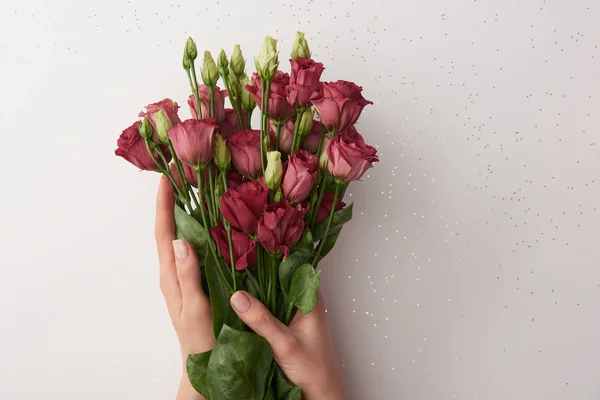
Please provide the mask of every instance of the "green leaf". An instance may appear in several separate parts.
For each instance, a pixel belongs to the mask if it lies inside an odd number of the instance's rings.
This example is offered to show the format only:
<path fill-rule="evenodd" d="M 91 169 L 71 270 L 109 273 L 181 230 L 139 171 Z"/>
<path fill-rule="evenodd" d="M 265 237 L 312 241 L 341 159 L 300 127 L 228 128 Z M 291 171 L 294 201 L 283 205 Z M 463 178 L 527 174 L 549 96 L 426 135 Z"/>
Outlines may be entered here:
<path fill-rule="evenodd" d="M 285 400 L 301 400 L 302 396 L 301 390 L 300 388 L 296 386 L 290 391 L 284 399 Z"/>
<path fill-rule="evenodd" d="M 304 253 L 308 258 L 312 255 L 314 251 L 314 241 L 310 229 L 306 228 L 303 232 L 302 236 L 300 240 L 293 250 L 296 251 L 300 251 Z"/>
<path fill-rule="evenodd" d="M 208 363 L 208 371 L 206 375 L 206 397 L 211 400 L 259 400 L 264 398 L 266 390 L 266 384 L 271 365 L 273 361 L 271 348 L 266 340 L 255 333 L 236 330 L 224 324 Z"/>
<path fill-rule="evenodd" d="M 300 251 L 296 251 L 291 253 L 279 266 L 279 280 L 282 292 L 286 297 L 288 296 L 293 276 L 299 266 L 307 262 L 309 257 L 304 252 Z"/>
<path fill-rule="evenodd" d="M 276 367 L 275 378 L 276 396 L 277 400 L 284 400 L 288 394 L 295 388 L 295 385 L 288 380 L 283 373 L 279 367 Z"/>
<path fill-rule="evenodd" d="M 196 251 L 204 253 L 208 240 L 210 240 L 209 234 L 199 222 L 180 207 L 177 204 L 174 208 L 174 212 L 176 227 L 177 237 L 188 241 Z"/>
<path fill-rule="evenodd" d="M 211 350 L 204 353 L 198 354 L 189 354 L 186 361 L 186 368 L 189 379 L 192 386 L 196 391 L 206 397 L 206 378 L 209 360 L 213 350 Z"/>
<path fill-rule="evenodd" d="M 320 255 L 318 260 L 316 261 L 318 262 L 324 258 L 333 248 L 341 232 L 341 227 L 338 231 L 331 235 L 329 235 L 325 238 L 323 240 L 323 248 Z"/>
<path fill-rule="evenodd" d="M 334 213 L 332 222 L 329 230 L 328 235 L 331 235 L 339 231 L 346 222 L 350 221 L 352 217 L 353 203 L 352 203 L 347 206 L 341 210 Z M 323 239 L 326 230 L 328 219 L 326 219 L 315 227 L 313 234 L 313 238 L 315 241 Z"/>
<path fill-rule="evenodd" d="M 209 298 L 211 303 L 213 322 L 215 337 L 219 337 L 220 331 L 224 324 L 241 329 L 244 325 L 232 308 L 229 301 L 230 296 L 229 291 L 223 283 L 217 269 L 222 267 L 211 253 L 213 252 L 208 252 L 206 259 L 206 266 L 204 270 L 208 284 L 209 290 Z"/>
<path fill-rule="evenodd" d="M 318 287 L 320 282 L 320 270 L 318 273 L 311 264 L 304 264 L 299 266 L 293 277 L 290 290 L 290 301 L 291 301 L 306 314 L 310 313 L 316 304 Z"/>

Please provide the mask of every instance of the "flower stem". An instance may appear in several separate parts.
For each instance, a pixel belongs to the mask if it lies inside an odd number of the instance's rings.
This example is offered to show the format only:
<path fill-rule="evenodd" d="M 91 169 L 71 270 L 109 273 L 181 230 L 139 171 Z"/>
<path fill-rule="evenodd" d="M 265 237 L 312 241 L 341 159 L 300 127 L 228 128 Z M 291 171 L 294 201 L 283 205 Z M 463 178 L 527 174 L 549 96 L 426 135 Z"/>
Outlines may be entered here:
<path fill-rule="evenodd" d="M 320 157 L 323 143 L 326 131 L 326 128 L 324 124 L 322 124 L 321 134 L 318 149 L 316 155 L 318 159 Z"/>
<path fill-rule="evenodd" d="M 198 182 L 198 196 L 202 201 L 203 199 L 203 181 L 204 169 L 199 167 L 196 171 Z M 208 232 L 209 227 L 205 213 L 203 201 L 202 202 L 200 209 L 201 218 L 205 228 Z"/>
<path fill-rule="evenodd" d="M 270 299 L 271 312 L 275 315 L 277 311 L 277 306 L 276 302 L 277 296 L 278 270 L 279 264 L 281 259 L 281 255 L 269 255 L 269 260 L 271 276 Z"/>
<path fill-rule="evenodd" d="M 209 188 L 210 192 L 208 197 L 210 200 L 212 219 L 213 226 L 217 224 L 218 214 L 216 205 L 215 190 L 214 192 L 213 174 L 212 165 L 210 162 L 208 166 L 209 176 Z"/>
<path fill-rule="evenodd" d="M 214 86 L 211 86 L 210 89 L 210 116 L 211 118 L 215 118 L 215 110 L 214 112 L 215 104 L 215 97 L 214 99 L 215 94 L 215 90 Z"/>
<path fill-rule="evenodd" d="M 265 135 L 264 128 L 264 122 L 266 117 L 266 113 L 265 106 L 268 101 L 265 101 L 265 97 L 266 85 L 263 79 L 261 79 L 261 105 L 260 110 L 261 114 L 260 129 L 260 150 L 261 166 L 263 175 L 265 171 L 264 160 L 264 151 L 263 147 L 264 133 Z"/>
<path fill-rule="evenodd" d="M 201 108 L 200 97 L 198 89 L 197 77 L 196 76 L 194 60 L 190 60 L 190 64 L 191 76 L 190 83 L 192 86 L 192 91 L 195 98 L 196 103 L 197 113 L 198 119 L 202 119 L 202 113 Z M 189 70 L 188 73 L 189 75 Z"/>
<path fill-rule="evenodd" d="M 190 187 L 186 179 L 184 170 L 180 160 L 179 160 L 177 156 L 171 140 L 168 140 L 167 145 L 171 153 L 177 169 L 180 178 L 184 196 L 189 203 L 190 199 L 189 192 Z"/>
<path fill-rule="evenodd" d="M 243 130 L 244 128 L 244 124 L 243 115 L 239 107 L 233 107 L 235 108 L 238 119 L 238 126 L 240 130 Z"/>
<path fill-rule="evenodd" d="M 292 146 L 289 154 L 293 154 L 298 144 L 298 140 L 300 125 L 302 120 L 303 114 L 303 110 L 298 108 L 297 112 L 295 124 L 294 128 L 294 132 L 292 142 Z"/>
<path fill-rule="evenodd" d="M 283 124 L 280 122 L 274 122 L 275 124 L 276 129 L 275 142 L 275 150 L 278 151 L 279 151 L 280 134 L 281 130 Z"/>
<path fill-rule="evenodd" d="M 336 205 L 341 191 L 342 183 L 336 182 L 334 197 L 328 221 L 325 232 L 323 238 L 319 244 L 317 251 L 312 263 L 314 268 L 318 262 L 319 258 L 322 251 L 324 242 L 328 235 L 333 218 L 336 209 Z"/>
<path fill-rule="evenodd" d="M 312 210 L 310 224 L 311 228 L 311 232 L 313 230 L 316 223 L 316 219 L 324 196 L 327 180 L 329 176 L 329 172 L 324 170 L 320 186 L 320 192 L 317 200 L 313 207 L 311 205 Z M 335 208 L 335 203 L 333 207 Z"/>
<path fill-rule="evenodd" d="M 231 272 L 233 283 L 233 288 L 234 292 L 237 290 L 235 261 L 234 257 L 233 248 L 232 236 L 231 232 L 231 228 L 228 222 L 223 218 L 223 221 L 227 235 L 228 238 L 229 252 L 231 268 Z"/>

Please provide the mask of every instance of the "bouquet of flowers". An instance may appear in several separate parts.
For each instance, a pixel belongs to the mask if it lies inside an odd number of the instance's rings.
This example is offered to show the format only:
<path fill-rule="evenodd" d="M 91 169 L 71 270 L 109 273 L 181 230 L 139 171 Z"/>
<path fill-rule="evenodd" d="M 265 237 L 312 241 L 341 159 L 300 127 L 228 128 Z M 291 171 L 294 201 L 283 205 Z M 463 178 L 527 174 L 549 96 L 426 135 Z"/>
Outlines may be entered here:
<path fill-rule="evenodd" d="M 309 313 L 315 306 L 320 277 L 317 265 L 333 248 L 344 224 L 352 218 L 352 204 L 346 205 L 342 200 L 349 183 L 358 180 L 378 159 L 374 148 L 366 144 L 354 126 L 365 106 L 372 103 L 361 96 L 362 88 L 348 81 L 321 82 L 324 65 L 313 60 L 303 33 L 298 32 L 291 53 L 291 74 L 279 70 L 277 41 L 269 36 L 255 62 L 256 72 L 249 78 L 240 46 L 236 45 L 230 58 L 221 50 L 216 63 L 209 51 L 205 52 L 200 76 L 204 84 L 198 84 L 195 64 L 198 52 L 191 37 L 184 47 L 183 63 L 192 91 L 188 101 L 192 117 L 182 122 L 178 114 L 179 105 L 168 98 L 149 105 L 138 115 L 142 118 L 123 131 L 117 142 L 116 154 L 143 170 L 155 171 L 169 177 L 177 197 L 174 213 L 177 237 L 189 241 L 202 263 L 202 282 L 210 298 L 216 342 L 214 349 L 202 354 L 189 354 L 187 361 L 187 373 L 194 388 L 209 400 L 300 400 L 302 391 L 286 379 L 274 360 L 268 343 L 245 326 L 230 306 L 229 298 L 237 290 L 245 290 L 256 296 L 282 323 L 289 324 L 295 312 Z M 252 120 L 256 105 L 261 113 Z M 224 108 L 227 96 L 232 108 Z M 224 89 L 216 85 L 221 78 Z"/>

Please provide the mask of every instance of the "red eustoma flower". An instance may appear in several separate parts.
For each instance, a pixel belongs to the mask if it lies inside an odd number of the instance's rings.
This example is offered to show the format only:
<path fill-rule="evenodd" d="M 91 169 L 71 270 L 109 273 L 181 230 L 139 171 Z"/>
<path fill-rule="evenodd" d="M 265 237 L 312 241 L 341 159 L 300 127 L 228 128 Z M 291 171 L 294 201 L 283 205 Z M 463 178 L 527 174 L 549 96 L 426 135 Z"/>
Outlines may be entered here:
<path fill-rule="evenodd" d="M 301 108 L 311 105 L 311 101 L 315 100 L 321 96 L 321 90 L 320 79 L 324 69 L 323 64 L 316 62 L 311 59 L 307 59 L 299 57 L 294 60 L 290 60 L 291 66 L 291 74 L 289 84 L 287 88 L 287 95 L 289 103 L 293 105 L 297 108 Z"/>
<path fill-rule="evenodd" d="M 318 224 L 328 219 L 330 215 L 331 209 L 333 205 L 334 195 L 333 193 L 326 192 L 323 194 L 323 198 L 315 220 L 316 224 Z M 338 211 L 344 208 L 347 205 L 339 199 L 337 203 L 334 211 Z"/>
<path fill-rule="evenodd" d="M 214 138 L 217 127 L 213 119 L 208 118 L 203 120 L 193 119 L 189 119 L 172 127 L 169 131 L 168 135 L 179 159 L 191 167 L 198 168 L 202 168 L 207 165 L 214 155 L 215 149 L 215 142 Z"/>
<path fill-rule="evenodd" d="M 312 128 L 308 135 L 304 138 L 301 144 L 301 148 L 311 153 L 316 153 L 318 149 L 320 141 L 321 135 L 322 125 L 320 121 L 314 120 L 313 123 Z"/>
<path fill-rule="evenodd" d="M 235 268 L 238 270 L 242 270 L 256 265 L 256 242 L 245 233 L 236 229 L 231 229 L 233 255 L 235 262 Z M 216 243 L 225 261 L 229 266 L 231 263 L 229 243 L 226 230 L 221 226 L 210 228 L 210 232 Z"/>
<path fill-rule="evenodd" d="M 285 198 L 275 203 L 265 207 L 264 214 L 260 219 L 258 225 L 258 239 L 268 252 L 275 254 L 282 254 L 287 257 L 290 251 L 299 241 L 302 235 L 305 225 L 304 218 L 308 209 L 308 205 L 302 203 L 292 206 Z"/>
<path fill-rule="evenodd" d="M 376 149 L 366 144 L 360 134 L 357 132 L 354 134 L 347 133 L 335 135 L 331 140 L 327 148 L 327 155 L 329 158 L 328 169 L 331 175 L 339 181 L 348 182 L 360 179 L 367 170 L 372 167 L 374 163 L 379 161 Z"/>
<path fill-rule="evenodd" d="M 149 154 L 144 140 L 139 134 L 138 130 L 139 120 L 123 131 L 117 142 L 117 148 L 115 151 L 115 155 L 122 157 L 142 170 L 159 171 L 159 169 L 152 159 Z M 169 163 L 171 159 L 171 155 L 166 146 L 161 145 L 160 148 L 163 155 Z M 158 162 L 162 164 L 162 160 L 157 152 L 153 149 L 153 154 Z M 163 164 L 162 168 L 166 167 Z"/>
<path fill-rule="evenodd" d="M 251 179 L 257 179 L 260 175 L 262 171 L 261 163 L 260 140 L 260 132 L 257 130 L 244 130 L 235 133 L 227 139 L 227 145 L 231 151 L 232 162 L 237 171 L 243 175 Z"/>
<path fill-rule="evenodd" d="M 143 111 L 139 113 L 139 117 L 143 117 L 147 118 L 152 126 L 154 132 L 153 136 L 153 140 L 158 143 L 161 143 L 156 133 L 156 123 L 155 116 L 157 112 L 162 110 L 171 124 L 171 125 L 175 125 L 181 122 L 181 121 L 178 115 L 179 105 L 175 102 L 167 98 L 166 98 L 158 102 L 150 104 L 145 107 L 147 111 L 143 112 Z"/>
<path fill-rule="evenodd" d="M 269 191 L 262 180 L 241 183 L 236 189 L 230 188 L 221 196 L 221 212 L 224 218 L 233 226 L 244 231 L 249 235 L 253 235 L 257 232 L 258 220 L 263 214 L 265 205 L 268 203 Z"/>
<path fill-rule="evenodd" d="M 357 121 L 364 107 L 372 102 L 363 98 L 361 93 L 363 88 L 351 82 L 341 80 L 336 82 L 323 83 L 323 93 L 321 97 L 312 102 L 323 123 L 329 132 L 335 132 L 339 133 L 343 132 Z"/>
<path fill-rule="evenodd" d="M 219 123 L 223 121 L 226 117 L 224 102 L 229 93 L 225 90 L 221 90 L 218 86 L 215 86 L 214 101 L 214 114 L 213 118 Z M 205 85 L 199 85 L 198 89 L 201 105 L 201 110 L 203 118 L 206 118 L 210 116 L 210 88 Z M 193 94 L 188 97 L 188 104 L 193 118 L 198 120 L 198 115 L 195 97 Z"/>
<path fill-rule="evenodd" d="M 225 109 L 225 117 L 219 124 L 220 129 L 220 133 L 223 139 L 227 139 L 235 133 L 240 131 L 237 113 L 235 109 Z M 245 113 L 246 112 L 242 111 L 242 116 L 243 120 L 242 123 L 244 127 L 246 126 L 245 119 Z"/>
<path fill-rule="evenodd" d="M 282 187 L 285 198 L 289 200 L 292 204 L 302 202 L 309 196 L 316 178 L 318 168 L 317 157 L 304 150 L 296 150 L 289 158 L 286 172 L 283 180 Z"/>
<path fill-rule="evenodd" d="M 289 83 L 289 75 L 281 71 L 277 71 L 272 82 L 269 94 L 267 115 L 268 115 L 270 119 L 277 121 L 284 121 L 295 113 L 295 108 L 289 104 L 286 94 L 286 87 Z M 262 108 L 261 78 L 255 72 L 252 77 L 254 85 L 246 85 L 245 88 L 253 97 L 259 108 Z"/>

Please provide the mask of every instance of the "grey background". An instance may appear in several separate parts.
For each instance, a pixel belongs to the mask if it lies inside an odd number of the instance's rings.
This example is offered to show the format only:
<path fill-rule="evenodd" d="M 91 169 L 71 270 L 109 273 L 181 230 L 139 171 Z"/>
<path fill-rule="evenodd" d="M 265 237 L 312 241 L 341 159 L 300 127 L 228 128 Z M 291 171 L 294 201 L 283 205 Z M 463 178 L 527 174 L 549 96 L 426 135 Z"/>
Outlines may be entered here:
<path fill-rule="evenodd" d="M 315 57 L 326 64 L 324 79 L 347 78 L 365 86 L 364 96 L 376 102 L 362 116 L 357 129 L 380 151 L 381 161 L 365 180 L 349 189 L 357 213 L 324 266 L 323 288 L 336 345 L 352 399 L 583 400 L 600 399 L 599 365 L 600 248 L 598 239 L 600 187 L 599 151 L 600 105 L 600 3 L 592 0 L 448 0 L 394 1 L 376 0 L 253 1 L 33 1 L 4 0 L 0 4 L 0 118 L 3 164 L 0 210 L 0 399 L 173 399 L 181 370 L 177 342 L 160 295 L 152 230 L 156 175 L 138 172 L 112 154 L 119 132 L 134 121 L 143 105 L 167 96 L 182 103 L 185 117 L 188 86 L 180 64 L 182 47 L 188 35 L 215 54 L 240 42 L 250 61 L 267 34 L 278 37 L 283 61 L 297 28 L 306 32 Z"/>

